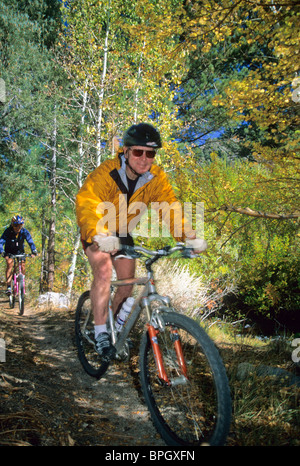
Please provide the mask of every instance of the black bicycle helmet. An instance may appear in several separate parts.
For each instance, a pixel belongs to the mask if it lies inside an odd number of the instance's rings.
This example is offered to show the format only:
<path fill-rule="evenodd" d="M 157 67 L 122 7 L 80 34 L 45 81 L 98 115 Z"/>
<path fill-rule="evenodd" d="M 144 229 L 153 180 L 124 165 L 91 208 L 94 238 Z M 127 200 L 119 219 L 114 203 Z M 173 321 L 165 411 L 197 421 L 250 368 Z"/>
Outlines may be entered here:
<path fill-rule="evenodd" d="M 161 148 L 162 146 L 160 134 L 152 125 L 145 123 L 141 123 L 136 125 L 132 125 L 124 134 L 123 138 L 123 142 L 124 146 L 128 147 L 136 145 L 137 146 L 142 146 L 154 148 L 154 149 Z"/>

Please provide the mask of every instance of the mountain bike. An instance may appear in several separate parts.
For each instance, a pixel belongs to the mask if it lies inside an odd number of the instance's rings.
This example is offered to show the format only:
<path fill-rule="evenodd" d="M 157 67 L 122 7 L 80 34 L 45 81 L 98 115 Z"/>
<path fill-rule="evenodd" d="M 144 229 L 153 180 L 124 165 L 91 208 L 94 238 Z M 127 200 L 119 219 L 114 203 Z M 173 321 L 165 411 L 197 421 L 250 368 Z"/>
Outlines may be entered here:
<path fill-rule="evenodd" d="M 112 360 L 103 359 L 95 350 L 94 325 L 89 291 L 84 292 L 80 297 L 76 308 L 75 325 L 75 333 L 79 359 L 84 369 L 89 375 L 99 379 L 104 375 L 113 359 L 129 361 L 131 347 L 127 338 L 139 319 L 144 320 L 144 331 L 140 344 L 139 357 L 141 389 L 155 427 L 168 446 L 195 446 L 203 444 L 216 445 L 224 445 L 229 430 L 231 418 L 231 401 L 229 385 L 224 365 L 216 347 L 203 328 L 195 321 L 173 308 L 169 297 L 159 295 L 156 290 L 152 267 L 153 263 L 178 251 L 185 257 L 191 257 L 191 251 L 179 242 L 174 248 L 166 247 L 153 251 L 140 246 L 126 247 L 124 254 L 129 257 L 142 259 L 147 272 L 145 277 L 123 280 L 112 280 L 111 285 L 111 294 L 109 302 L 107 327 L 116 352 Z M 135 299 L 132 310 L 120 333 L 116 332 L 112 304 L 113 291 L 115 287 L 132 284 L 143 286 Z"/>
<path fill-rule="evenodd" d="M 20 316 L 24 314 L 25 289 L 25 275 L 23 275 L 21 266 L 22 262 L 27 257 L 31 257 L 31 254 L 17 254 L 19 255 L 8 254 L 10 258 L 14 258 L 13 272 L 13 276 L 11 280 L 11 292 L 9 295 L 9 300 L 10 308 L 14 308 L 16 298 L 18 298 L 19 306 L 19 310 Z"/>

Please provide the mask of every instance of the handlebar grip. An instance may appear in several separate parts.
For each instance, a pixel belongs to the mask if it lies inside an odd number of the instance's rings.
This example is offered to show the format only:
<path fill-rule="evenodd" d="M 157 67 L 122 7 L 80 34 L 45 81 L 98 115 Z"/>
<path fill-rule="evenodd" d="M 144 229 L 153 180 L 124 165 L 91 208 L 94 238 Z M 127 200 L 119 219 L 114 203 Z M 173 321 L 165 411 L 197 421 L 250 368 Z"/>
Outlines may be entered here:
<path fill-rule="evenodd" d="M 197 256 L 194 253 L 193 248 L 185 248 L 182 252 L 182 256 L 185 258 L 191 258 Z"/>

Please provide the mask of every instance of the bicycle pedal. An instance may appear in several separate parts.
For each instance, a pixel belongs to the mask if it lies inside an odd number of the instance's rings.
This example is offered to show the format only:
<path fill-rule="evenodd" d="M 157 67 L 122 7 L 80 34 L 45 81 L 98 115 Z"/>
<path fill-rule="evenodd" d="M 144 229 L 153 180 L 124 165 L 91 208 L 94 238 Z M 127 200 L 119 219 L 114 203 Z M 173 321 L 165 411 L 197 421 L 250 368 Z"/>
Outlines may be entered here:
<path fill-rule="evenodd" d="M 116 352 L 116 348 L 112 346 L 111 347 L 106 355 L 101 355 L 101 356 L 104 362 L 108 363 L 113 359 L 115 358 L 117 353 Z"/>
<path fill-rule="evenodd" d="M 115 358 L 116 359 L 121 361 L 125 361 L 130 359 L 130 349 L 131 347 L 127 339 L 126 341 L 122 348 L 116 353 Z"/>

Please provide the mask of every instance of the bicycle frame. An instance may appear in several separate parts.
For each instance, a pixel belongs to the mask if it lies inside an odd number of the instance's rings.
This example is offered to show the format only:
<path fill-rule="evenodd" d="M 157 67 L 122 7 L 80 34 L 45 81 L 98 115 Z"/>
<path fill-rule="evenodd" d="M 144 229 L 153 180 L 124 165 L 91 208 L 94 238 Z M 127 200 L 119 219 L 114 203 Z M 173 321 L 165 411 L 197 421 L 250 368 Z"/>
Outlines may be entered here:
<path fill-rule="evenodd" d="M 11 293 L 9 294 L 9 298 L 10 308 L 14 308 L 15 300 L 18 295 L 19 298 L 19 304 L 20 314 L 22 315 L 24 312 L 25 285 L 25 276 L 22 272 L 22 261 L 24 261 L 26 257 L 31 257 L 31 254 L 27 254 L 23 253 L 24 254 L 16 254 L 18 255 L 9 254 L 9 257 L 14 260 L 11 279 Z"/>
<path fill-rule="evenodd" d="M 20 279 L 24 278 L 23 279 L 23 286 L 24 296 L 25 294 L 25 277 L 22 272 L 22 260 L 31 255 L 25 254 L 20 254 L 18 255 L 10 255 L 14 260 L 13 270 L 13 274 L 12 278 L 14 285 L 14 289 L 11 291 L 13 292 L 15 296 L 19 293 L 19 285 Z"/>
<path fill-rule="evenodd" d="M 19 282 L 22 278 L 23 279 L 24 293 L 25 295 L 25 281 L 24 274 L 23 276 L 21 265 L 22 267 L 22 262 L 21 258 L 18 258 L 18 264 L 14 264 L 14 270 L 13 277 L 14 285 L 14 289 L 16 296 L 19 292 Z M 18 272 L 16 271 L 17 269 L 18 266 Z"/>
<path fill-rule="evenodd" d="M 179 250 L 183 257 L 194 257 L 190 250 L 182 245 L 171 248 L 166 246 L 159 250 L 151 251 L 140 246 L 128 247 L 119 253 L 119 257 L 141 258 L 140 251 L 146 258 L 144 265 L 147 271 L 143 277 L 111 281 L 111 287 L 136 285 L 134 292 L 134 302 L 130 313 L 120 332 L 116 331 L 113 308 L 114 290 L 110 293 L 106 326 L 115 351 L 102 355 L 96 345 L 94 315 L 90 289 L 79 296 L 75 317 L 75 334 L 79 360 L 87 374 L 98 379 L 104 375 L 113 360 L 126 361 L 130 360 L 130 333 L 143 313 L 142 323 L 144 328 L 141 337 L 139 352 L 140 385 L 144 399 L 155 427 L 167 445 L 190 446 L 197 446 L 202 444 L 223 445 L 229 432 L 231 416 L 231 401 L 229 384 L 224 365 L 216 347 L 203 328 L 184 313 L 179 312 L 172 305 L 169 297 L 158 294 L 154 280 L 155 271 L 151 269 L 153 263 L 159 258 L 170 255 Z"/>
<path fill-rule="evenodd" d="M 150 266 L 147 267 L 148 271 L 146 277 L 111 281 L 111 287 L 131 285 L 143 285 L 142 289 L 135 300 L 130 314 L 126 322 L 118 336 L 114 325 L 114 316 L 112 308 L 112 302 L 110 297 L 108 309 L 108 321 L 111 329 L 112 337 L 112 342 L 116 349 L 117 354 L 122 350 L 129 334 L 139 317 L 140 313 L 144 310 L 146 310 L 147 328 L 154 355 L 158 373 L 159 379 L 167 385 L 183 384 L 187 383 L 187 370 L 177 329 L 173 328 L 174 340 L 174 347 L 180 369 L 181 367 L 182 376 L 172 380 L 169 379 L 165 370 L 162 355 L 157 340 L 156 335 L 165 327 L 159 316 L 159 311 L 171 311 L 169 296 L 162 296 L 157 293 L 154 280 L 154 275 Z M 161 303 L 163 307 L 152 312 L 150 306 L 152 301 L 157 301 Z"/>

